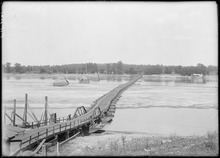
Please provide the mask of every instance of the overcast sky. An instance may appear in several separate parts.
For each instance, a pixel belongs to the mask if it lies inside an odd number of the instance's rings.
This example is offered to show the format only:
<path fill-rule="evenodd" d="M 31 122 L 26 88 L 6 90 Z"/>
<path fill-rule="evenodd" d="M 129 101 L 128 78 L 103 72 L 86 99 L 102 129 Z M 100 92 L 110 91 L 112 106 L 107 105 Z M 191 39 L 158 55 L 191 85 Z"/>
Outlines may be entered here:
<path fill-rule="evenodd" d="M 111 63 L 119 61 L 128 64 L 153 64 L 194 66 L 200 63 L 207 65 L 218 65 L 218 52 L 217 41 L 218 37 L 217 26 L 217 6 L 215 2 L 4 2 L 2 10 L 3 24 L 2 40 L 3 64 L 7 62 L 16 63 L 20 63 L 23 65 L 56 65 L 91 62 L 100 63 Z"/>

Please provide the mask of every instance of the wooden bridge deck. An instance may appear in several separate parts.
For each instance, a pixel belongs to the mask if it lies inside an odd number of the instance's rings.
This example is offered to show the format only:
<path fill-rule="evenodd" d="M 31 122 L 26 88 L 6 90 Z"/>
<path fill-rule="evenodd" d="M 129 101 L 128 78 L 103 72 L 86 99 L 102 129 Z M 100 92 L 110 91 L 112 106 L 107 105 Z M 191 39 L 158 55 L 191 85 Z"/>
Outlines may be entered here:
<path fill-rule="evenodd" d="M 141 76 L 139 76 L 135 78 L 124 84 L 120 85 L 108 93 L 99 98 L 95 104 L 90 108 L 88 112 L 80 116 L 70 120 L 68 120 L 64 122 L 56 123 L 32 129 L 27 129 L 24 131 L 21 130 L 21 128 L 17 128 L 17 132 L 14 132 L 14 137 L 12 132 L 10 137 L 11 137 L 10 141 L 13 142 L 19 142 L 20 144 L 20 149 L 24 149 L 30 145 L 40 141 L 44 139 L 47 139 L 58 134 L 65 132 L 72 129 L 77 129 L 82 126 L 90 123 L 95 119 L 100 118 L 103 113 L 109 110 L 110 106 L 113 105 L 112 107 L 115 108 L 114 103 L 114 101 L 118 99 L 117 97 L 127 88 L 141 78 Z M 95 116 L 94 109 L 99 107 L 101 111 L 101 113 L 97 115 L 97 113 Z M 10 129 L 15 128 L 13 127 L 9 128 L 8 127 L 6 132 L 12 131 Z M 96 128 L 100 130 L 100 127 Z M 95 130 L 95 128 L 92 129 Z"/>

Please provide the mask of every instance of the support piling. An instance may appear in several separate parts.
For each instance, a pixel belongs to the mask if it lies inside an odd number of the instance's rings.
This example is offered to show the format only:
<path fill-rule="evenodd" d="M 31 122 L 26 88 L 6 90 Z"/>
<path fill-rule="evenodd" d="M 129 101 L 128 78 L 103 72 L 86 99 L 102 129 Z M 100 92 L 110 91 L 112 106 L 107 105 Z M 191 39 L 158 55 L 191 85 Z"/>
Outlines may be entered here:
<path fill-rule="evenodd" d="M 16 124 L 16 99 L 14 99 L 14 109 L 13 122 L 13 126 L 17 125 Z"/>
<path fill-rule="evenodd" d="M 45 125 L 47 125 L 47 109 L 48 103 L 47 96 L 45 96 Z"/>

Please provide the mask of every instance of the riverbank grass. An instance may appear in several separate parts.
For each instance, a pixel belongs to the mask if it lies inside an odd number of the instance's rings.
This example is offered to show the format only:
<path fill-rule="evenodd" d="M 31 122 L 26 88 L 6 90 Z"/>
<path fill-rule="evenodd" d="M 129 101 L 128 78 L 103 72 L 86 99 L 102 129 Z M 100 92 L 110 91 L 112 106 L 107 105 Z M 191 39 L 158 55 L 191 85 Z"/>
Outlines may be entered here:
<path fill-rule="evenodd" d="M 104 139 L 99 139 L 102 141 L 98 141 L 97 144 L 88 143 L 87 145 L 78 147 L 75 144 L 74 149 L 70 146 L 66 146 L 66 147 L 62 152 L 65 156 L 68 152 L 66 151 L 71 151 L 68 156 L 80 155 L 93 156 L 97 155 L 98 156 L 140 156 L 144 155 L 155 156 L 217 156 L 219 147 L 218 136 L 217 132 L 209 132 L 204 136 L 192 136 L 184 137 L 173 134 L 167 137 L 157 136 L 141 136 L 130 134 L 122 134 L 119 138 L 115 138 L 113 133 L 112 138 Z M 99 136 L 100 138 L 103 136 Z"/>

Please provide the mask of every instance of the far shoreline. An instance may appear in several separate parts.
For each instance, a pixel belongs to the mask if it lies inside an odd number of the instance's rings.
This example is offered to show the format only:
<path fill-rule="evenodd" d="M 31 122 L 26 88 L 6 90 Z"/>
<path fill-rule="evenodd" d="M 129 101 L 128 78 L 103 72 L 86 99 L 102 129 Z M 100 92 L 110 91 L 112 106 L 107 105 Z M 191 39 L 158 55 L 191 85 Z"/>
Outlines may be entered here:
<path fill-rule="evenodd" d="M 79 78 L 83 76 L 91 77 L 91 79 L 98 77 L 96 73 L 92 74 L 71 74 L 55 73 L 47 74 L 49 73 L 44 73 L 40 74 L 36 73 L 2 73 L 2 77 L 8 79 L 11 77 L 14 77 L 18 79 L 23 78 L 38 78 L 42 79 L 49 78 L 56 79 L 60 77 L 65 77 L 70 80 L 74 78 L 74 79 Z M 189 80 L 189 77 L 191 76 L 182 76 L 178 74 L 153 74 L 151 75 L 142 75 L 143 77 L 143 79 L 158 80 L 158 79 L 162 81 L 173 80 Z M 105 77 L 125 77 L 125 78 L 134 76 L 139 74 L 99 74 L 99 75 L 101 79 L 105 79 Z M 208 81 L 214 81 L 218 82 L 218 75 L 206 75 L 205 78 Z"/>

